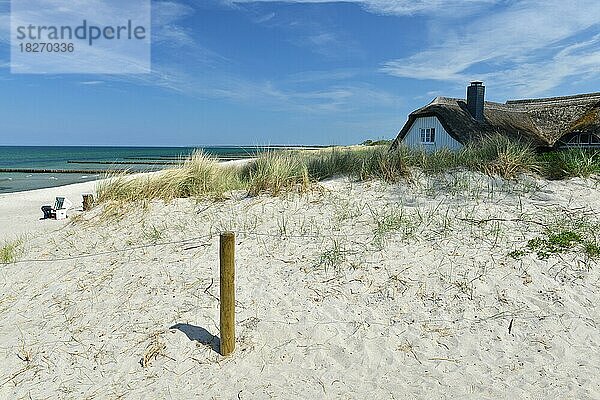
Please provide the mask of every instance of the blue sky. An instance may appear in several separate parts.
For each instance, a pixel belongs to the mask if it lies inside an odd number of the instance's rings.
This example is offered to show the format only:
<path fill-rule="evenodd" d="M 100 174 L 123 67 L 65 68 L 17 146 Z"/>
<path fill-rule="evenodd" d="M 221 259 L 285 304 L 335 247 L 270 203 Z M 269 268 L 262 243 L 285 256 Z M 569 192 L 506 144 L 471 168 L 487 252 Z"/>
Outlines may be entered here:
<path fill-rule="evenodd" d="M 404 123 L 409 112 L 431 101 L 437 95 L 463 97 L 469 80 L 480 79 L 486 82 L 488 100 L 503 102 L 511 98 L 551 96 L 600 91 L 600 1 L 433 0 L 429 1 L 360 0 L 343 2 L 307 1 L 243 1 L 223 0 L 153 1 L 152 74 L 136 75 L 18 75 L 10 73 L 9 1 L 0 0 L 0 145 L 132 145 L 183 146 L 189 145 L 348 144 L 371 138 L 392 138 Z"/>

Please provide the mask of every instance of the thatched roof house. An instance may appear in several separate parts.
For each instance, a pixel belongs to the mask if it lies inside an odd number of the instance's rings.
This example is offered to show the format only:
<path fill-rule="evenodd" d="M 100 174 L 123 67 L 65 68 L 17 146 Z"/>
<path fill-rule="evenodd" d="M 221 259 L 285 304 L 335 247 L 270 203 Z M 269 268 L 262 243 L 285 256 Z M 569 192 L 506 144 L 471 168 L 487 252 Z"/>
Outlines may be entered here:
<path fill-rule="evenodd" d="M 500 134 L 514 139 L 525 140 L 540 148 L 573 147 L 589 147 L 600 148 L 600 92 L 573 96 L 509 101 L 504 104 L 484 101 L 485 88 L 481 82 L 472 82 L 468 88 L 467 100 L 443 97 L 438 97 L 429 104 L 411 113 L 407 122 L 399 133 L 392 146 L 397 146 L 401 143 L 411 146 L 421 146 L 432 149 L 444 147 L 451 148 L 459 148 L 469 142 L 490 134 Z"/>

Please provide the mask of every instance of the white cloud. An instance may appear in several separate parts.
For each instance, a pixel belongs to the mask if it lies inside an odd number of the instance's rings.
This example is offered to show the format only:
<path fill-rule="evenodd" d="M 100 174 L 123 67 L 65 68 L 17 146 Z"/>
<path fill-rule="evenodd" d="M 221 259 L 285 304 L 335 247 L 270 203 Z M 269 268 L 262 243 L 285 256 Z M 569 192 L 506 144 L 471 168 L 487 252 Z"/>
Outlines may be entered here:
<path fill-rule="evenodd" d="M 344 113 L 358 111 L 363 112 L 367 109 L 378 109 L 397 106 L 403 101 L 397 96 L 366 84 L 342 84 L 334 85 L 318 90 L 307 91 L 289 90 L 283 90 L 275 88 L 271 83 L 267 83 L 260 86 L 260 96 L 264 97 L 273 103 L 273 107 L 280 107 L 283 103 L 287 108 L 298 109 L 309 112 L 340 112 Z"/>
<path fill-rule="evenodd" d="M 493 83 L 497 86 L 505 88 L 520 96 L 529 96 L 547 92 L 563 83 L 565 79 L 569 78 L 577 80 L 591 80 L 600 78 L 600 35 L 597 35 L 590 40 L 582 43 L 576 43 L 565 48 L 549 59 L 531 63 L 520 64 L 512 68 L 483 75 L 483 79 Z"/>
<path fill-rule="evenodd" d="M 265 15 L 262 15 L 254 19 L 254 22 L 258 24 L 264 23 L 269 21 L 276 17 L 276 13 L 272 12 Z"/>
<path fill-rule="evenodd" d="M 364 71 L 357 69 L 337 69 L 335 70 L 307 71 L 302 72 L 289 75 L 287 81 L 293 83 L 311 83 L 327 81 L 335 81 L 348 80 L 356 77 Z"/>
<path fill-rule="evenodd" d="M 296 3 L 312 4 L 341 2 L 358 4 L 364 7 L 368 11 L 379 14 L 394 15 L 408 15 L 432 13 L 441 14 L 469 13 L 486 6 L 499 2 L 501 0 L 345 0 L 341 1 L 323 0 L 222 0 L 222 3 L 230 5 L 237 5 L 247 3 L 266 3 L 273 2 Z"/>
<path fill-rule="evenodd" d="M 164 42 L 178 46 L 193 45 L 195 42 L 188 29 L 185 28 L 178 24 L 182 19 L 192 15 L 195 12 L 193 8 L 184 4 L 172 1 L 154 1 L 152 4 L 152 17 L 153 41 L 159 43 Z"/>
<path fill-rule="evenodd" d="M 368 84 L 352 83 L 345 84 L 340 81 L 336 84 L 324 85 L 319 89 L 306 89 L 292 79 L 288 82 L 253 81 L 236 76 L 222 73 L 202 74 L 190 74 L 183 71 L 176 65 L 155 65 L 151 75 L 112 76 L 111 80 L 140 85 L 158 87 L 187 96 L 198 98 L 218 98 L 246 104 L 261 105 L 271 110 L 290 110 L 314 113 L 320 113 L 362 111 L 369 109 L 378 109 L 397 106 L 403 102 L 400 97 Z"/>
<path fill-rule="evenodd" d="M 381 68 L 385 73 L 400 77 L 449 81 L 465 81 L 472 78 L 485 79 L 498 86 L 508 85 L 519 93 L 539 94 L 554 88 L 566 78 L 586 74 L 600 75 L 600 69 L 594 65 L 600 55 L 600 45 L 597 37 L 590 39 L 589 31 L 600 26 L 600 2 L 587 0 L 566 2 L 555 0 L 530 0 L 511 4 L 507 7 L 489 15 L 483 15 L 464 25 L 445 25 L 434 28 L 441 33 L 434 36 L 430 47 L 409 57 L 389 61 Z M 576 43 L 581 36 L 588 39 L 586 43 Z"/>
<path fill-rule="evenodd" d="M 98 81 L 94 80 L 96 81 L 85 81 L 79 82 L 79 84 L 84 85 L 94 86 L 95 85 L 101 85 L 105 83 L 104 81 Z"/>
<path fill-rule="evenodd" d="M 300 47 L 305 47 L 318 54 L 328 59 L 347 59 L 350 57 L 365 57 L 364 50 L 347 34 L 343 32 L 338 32 L 328 31 L 323 27 L 317 25 L 310 27 L 304 27 L 305 33 L 299 30 L 296 38 L 289 41 Z"/>

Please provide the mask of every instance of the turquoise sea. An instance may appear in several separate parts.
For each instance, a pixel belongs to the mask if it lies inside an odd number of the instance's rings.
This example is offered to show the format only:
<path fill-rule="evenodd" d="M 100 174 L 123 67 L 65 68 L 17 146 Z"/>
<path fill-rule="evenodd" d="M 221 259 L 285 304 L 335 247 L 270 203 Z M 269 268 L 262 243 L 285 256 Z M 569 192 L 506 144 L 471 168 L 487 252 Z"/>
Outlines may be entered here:
<path fill-rule="evenodd" d="M 259 150 L 255 147 L 209 147 L 201 148 L 185 147 L 168 148 L 148 147 L 10 147 L 0 146 L 0 193 L 6 193 L 52 187 L 95 180 L 101 178 L 104 174 L 100 171 L 116 170 L 151 171 L 167 167 L 167 163 L 177 162 L 178 159 L 185 158 L 198 148 L 223 160 L 253 157 Z M 54 170 L 50 173 L 39 172 L 44 170 Z M 64 171 L 77 171 L 70 173 L 64 173 Z M 11 172 L 15 170 L 24 172 Z"/>

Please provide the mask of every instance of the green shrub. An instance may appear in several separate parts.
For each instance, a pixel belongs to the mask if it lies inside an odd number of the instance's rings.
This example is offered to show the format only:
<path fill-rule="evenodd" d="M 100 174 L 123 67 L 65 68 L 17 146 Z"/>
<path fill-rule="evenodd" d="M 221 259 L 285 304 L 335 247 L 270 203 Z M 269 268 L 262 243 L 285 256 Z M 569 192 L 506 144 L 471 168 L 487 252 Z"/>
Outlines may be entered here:
<path fill-rule="evenodd" d="M 323 267 L 326 272 L 332 269 L 336 272 L 340 272 L 342 264 L 346 261 L 346 252 L 337 240 L 334 240 L 331 247 L 326 250 L 320 254 L 319 259 L 316 264 L 315 268 Z"/>
<path fill-rule="evenodd" d="M 574 246 L 583 242 L 581 235 L 575 232 L 567 230 L 555 232 L 548 232 L 546 238 L 537 238 L 529 240 L 527 247 L 531 250 L 536 252 L 540 259 L 546 259 L 551 256 L 549 255 L 561 253 L 573 248 Z"/>
<path fill-rule="evenodd" d="M 600 246 L 597 235 L 600 230 L 600 223 L 596 220 L 592 220 L 588 217 L 572 218 L 561 217 L 550 223 L 546 228 L 542 235 L 529 240 L 525 248 L 512 251 L 509 256 L 517 259 L 529 253 L 535 253 L 539 259 L 547 259 L 554 255 L 569 252 L 579 252 L 584 254 L 590 258 L 596 258 L 600 257 Z"/>

